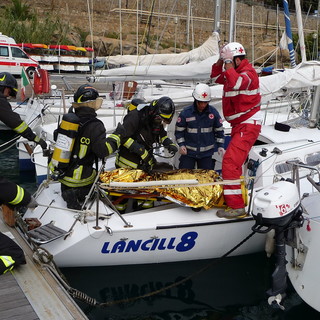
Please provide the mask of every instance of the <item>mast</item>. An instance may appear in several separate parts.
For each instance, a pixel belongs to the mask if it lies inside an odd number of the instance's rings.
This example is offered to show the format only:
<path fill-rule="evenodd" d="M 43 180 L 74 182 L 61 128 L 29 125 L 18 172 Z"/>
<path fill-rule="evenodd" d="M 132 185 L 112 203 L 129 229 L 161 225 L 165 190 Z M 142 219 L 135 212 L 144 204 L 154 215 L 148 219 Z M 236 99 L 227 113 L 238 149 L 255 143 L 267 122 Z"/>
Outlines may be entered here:
<path fill-rule="evenodd" d="M 221 0 L 216 0 L 215 18 L 214 23 L 215 23 L 214 26 L 214 31 L 219 33 L 220 35 L 220 24 L 221 8 Z"/>
<path fill-rule="evenodd" d="M 234 33 L 235 35 L 235 18 L 236 4 L 236 0 L 231 0 L 230 9 L 230 18 L 229 35 L 229 42 L 234 42 L 235 38 Z"/>
<path fill-rule="evenodd" d="M 289 9 L 288 2 L 287 0 L 283 0 L 284 14 L 286 29 L 286 33 L 288 45 L 288 48 L 290 57 L 291 67 L 296 67 L 295 54 L 293 44 L 291 29 L 291 25 Z"/>
<path fill-rule="evenodd" d="M 300 2 L 299 0 L 295 0 L 296 15 L 297 19 L 298 31 L 299 40 L 302 62 L 305 62 L 306 60 L 306 54 L 304 37 L 303 28 L 303 24 L 302 19 Z"/>

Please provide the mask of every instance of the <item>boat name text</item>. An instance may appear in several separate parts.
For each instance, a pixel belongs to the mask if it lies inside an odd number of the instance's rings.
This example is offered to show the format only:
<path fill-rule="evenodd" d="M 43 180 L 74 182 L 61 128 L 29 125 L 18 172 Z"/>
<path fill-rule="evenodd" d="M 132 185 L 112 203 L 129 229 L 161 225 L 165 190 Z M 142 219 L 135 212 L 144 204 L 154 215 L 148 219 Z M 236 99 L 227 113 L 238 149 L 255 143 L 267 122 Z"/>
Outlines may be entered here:
<path fill-rule="evenodd" d="M 126 241 L 122 240 L 117 242 L 113 244 L 112 249 L 110 243 L 111 242 L 105 242 L 102 248 L 101 252 L 105 254 L 114 253 L 132 252 L 136 252 L 140 250 L 144 251 L 167 250 L 175 250 L 178 252 L 183 252 L 191 250 L 195 246 L 196 242 L 195 241 L 198 236 L 198 232 L 187 232 L 180 237 L 182 238 L 178 241 L 176 237 L 168 238 L 154 238 L 146 240 L 134 240 Z"/>

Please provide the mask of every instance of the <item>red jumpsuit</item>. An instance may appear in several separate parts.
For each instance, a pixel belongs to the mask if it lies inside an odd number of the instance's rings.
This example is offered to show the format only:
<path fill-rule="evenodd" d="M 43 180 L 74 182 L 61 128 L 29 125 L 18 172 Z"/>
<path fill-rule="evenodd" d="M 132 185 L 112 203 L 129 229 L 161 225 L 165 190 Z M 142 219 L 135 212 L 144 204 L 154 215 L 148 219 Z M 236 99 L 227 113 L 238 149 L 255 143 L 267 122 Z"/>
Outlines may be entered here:
<path fill-rule="evenodd" d="M 259 91 L 259 79 L 256 72 L 247 59 L 243 59 L 237 69 L 231 68 L 225 71 L 222 70 L 222 65 L 217 63 L 212 66 L 211 78 L 217 83 L 224 85 L 223 92 L 222 105 L 224 117 L 232 125 L 231 140 L 224 155 L 222 165 L 222 176 L 224 180 L 238 180 L 242 174 L 242 167 L 247 157 L 249 152 L 259 135 L 261 128 L 261 121 L 254 120 L 254 115 L 260 110 L 261 98 Z M 237 209 L 245 207 L 241 191 L 241 186 L 239 182 L 224 185 L 224 195 L 227 206 L 233 209 Z"/>

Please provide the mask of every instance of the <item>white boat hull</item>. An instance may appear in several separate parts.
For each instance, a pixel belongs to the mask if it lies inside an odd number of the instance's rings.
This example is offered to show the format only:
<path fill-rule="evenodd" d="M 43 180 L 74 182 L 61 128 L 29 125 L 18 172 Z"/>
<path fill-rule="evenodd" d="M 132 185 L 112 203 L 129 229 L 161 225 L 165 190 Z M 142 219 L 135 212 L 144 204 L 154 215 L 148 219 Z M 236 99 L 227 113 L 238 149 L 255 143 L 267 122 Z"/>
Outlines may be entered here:
<path fill-rule="evenodd" d="M 320 218 L 319 214 L 320 202 L 320 193 L 314 193 L 303 200 L 302 203 L 307 213 L 304 224 L 298 231 L 301 242 L 298 248 L 298 250 L 288 246 L 287 249 L 287 261 L 288 259 L 287 269 L 289 277 L 294 288 L 301 298 L 313 308 L 320 312 L 319 286 L 320 280 L 319 268 L 320 260 L 320 253 L 319 249 L 320 237 Z"/>
<path fill-rule="evenodd" d="M 197 212 L 188 207 L 182 207 L 172 203 L 150 209 L 133 212 L 123 215 L 129 226 L 115 213 L 100 203 L 99 208 L 100 217 L 97 228 L 95 216 L 86 217 L 82 222 L 78 221 L 74 224 L 77 214 L 65 208 L 65 204 L 60 195 L 60 183 L 53 183 L 43 190 L 36 199 L 40 205 L 33 211 L 29 210 L 23 218 L 38 218 L 44 226 L 54 220 L 54 225 L 66 231 L 72 230 L 71 234 L 42 245 L 46 249 L 52 254 L 57 265 L 61 267 L 98 266 L 137 264 L 159 263 L 217 258 L 223 256 L 251 233 L 252 218 L 226 220 L 216 216 L 216 209 L 204 210 Z M 265 240 L 264 236 L 256 234 L 237 249 L 230 255 L 242 255 L 262 251 Z M 95 203 L 91 209 L 95 209 Z M 47 207 L 50 203 L 51 207 Z"/>

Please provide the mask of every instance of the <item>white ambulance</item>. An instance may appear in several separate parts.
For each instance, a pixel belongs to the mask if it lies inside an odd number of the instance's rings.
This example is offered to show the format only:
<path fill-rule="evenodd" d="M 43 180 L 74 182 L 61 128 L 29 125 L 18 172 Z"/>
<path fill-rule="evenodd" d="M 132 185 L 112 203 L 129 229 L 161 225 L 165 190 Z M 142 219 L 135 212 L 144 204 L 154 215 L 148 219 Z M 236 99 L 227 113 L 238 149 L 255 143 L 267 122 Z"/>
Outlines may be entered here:
<path fill-rule="evenodd" d="M 0 72 L 9 72 L 15 76 L 19 75 L 20 77 L 22 71 L 22 67 L 24 67 L 29 77 L 32 78 L 35 71 L 35 69 L 39 67 L 39 63 L 33 59 L 25 52 L 19 47 L 17 45 L 14 39 L 10 37 L 4 35 L 0 32 Z"/>

